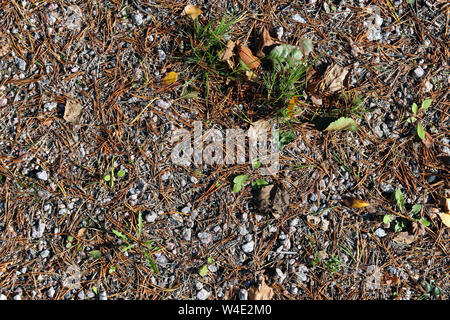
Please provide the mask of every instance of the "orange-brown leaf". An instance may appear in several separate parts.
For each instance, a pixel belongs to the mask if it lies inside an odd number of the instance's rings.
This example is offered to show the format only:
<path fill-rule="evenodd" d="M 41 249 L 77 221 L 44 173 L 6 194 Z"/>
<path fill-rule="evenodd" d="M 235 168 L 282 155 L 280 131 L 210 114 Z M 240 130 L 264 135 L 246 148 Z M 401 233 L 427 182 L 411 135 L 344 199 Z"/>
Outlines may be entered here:
<path fill-rule="evenodd" d="M 370 203 L 357 198 L 346 198 L 348 199 L 344 199 L 343 202 L 347 207 L 354 208 L 362 208 L 366 207 L 370 205 Z"/>
<path fill-rule="evenodd" d="M 183 13 L 183 14 L 188 16 L 194 20 L 200 15 L 201 15 L 202 11 L 198 6 L 192 5 L 188 5 L 184 8 Z"/>
<path fill-rule="evenodd" d="M 237 50 L 239 57 L 244 64 L 250 69 L 254 69 L 258 68 L 260 64 L 260 60 L 256 57 L 253 54 L 251 50 L 247 47 L 242 45 L 237 45 Z"/>

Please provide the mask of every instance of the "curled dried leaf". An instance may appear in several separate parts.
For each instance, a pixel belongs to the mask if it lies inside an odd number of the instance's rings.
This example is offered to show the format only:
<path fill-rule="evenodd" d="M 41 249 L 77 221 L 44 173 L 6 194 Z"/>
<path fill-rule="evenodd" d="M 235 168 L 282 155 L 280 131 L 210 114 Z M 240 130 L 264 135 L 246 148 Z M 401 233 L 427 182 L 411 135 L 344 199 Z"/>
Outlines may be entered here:
<path fill-rule="evenodd" d="M 187 15 L 188 16 L 194 20 L 198 18 L 199 15 L 201 15 L 202 11 L 198 6 L 194 5 L 188 5 L 184 8 L 183 13 L 183 15 Z"/>
<path fill-rule="evenodd" d="M 261 63 L 259 59 L 253 55 L 252 51 L 247 47 L 243 45 L 237 45 L 237 52 L 240 59 L 249 69 L 255 69 L 259 67 L 260 63 Z"/>
<path fill-rule="evenodd" d="M 162 79 L 162 83 L 165 85 L 169 85 L 174 83 L 176 82 L 178 78 L 178 74 L 176 72 L 172 71 L 171 71 Z"/>
<path fill-rule="evenodd" d="M 265 53 L 263 52 L 264 48 L 272 46 L 281 43 L 278 41 L 273 39 L 270 34 L 267 28 L 265 27 L 264 26 L 261 32 L 260 38 L 258 42 L 258 50 L 256 54 L 257 57 L 264 57 Z"/>
<path fill-rule="evenodd" d="M 443 212 L 437 214 L 440 216 L 440 217 L 443 223 L 448 227 L 450 227 L 450 214 L 448 213 L 441 213 Z"/>
<path fill-rule="evenodd" d="M 234 54 L 233 52 L 235 47 L 235 42 L 231 40 L 228 40 L 225 48 L 219 52 L 219 57 L 222 61 L 227 62 L 227 63 L 232 70 L 234 66 L 234 62 L 232 58 Z"/>
<path fill-rule="evenodd" d="M 416 236 L 415 235 L 411 235 L 407 232 L 406 231 L 404 232 L 400 232 L 393 240 L 396 242 L 404 244 L 409 245 L 415 241 L 416 240 Z"/>
<path fill-rule="evenodd" d="M 327 90 L 325 91 L 335 92 L 341 90 L 344 86 L 344 82 L 347 75 L 349 71 L 348 68 L 342 67 L 336 64 L 328 66 L 325 72 L 324 78 L 321 85 L 321 90 Z"/>
<path fill-rule="evenodd" d="M 76 101 L 68 99 L 66 103 L 65 109 L 63 117 L 67 122 L 76 123 L 78 122 L 78 118 L 81 113 L 82 109 L 82 108 L 81 104 Z"/>
<path fill-rule="evenodd" d="M 357 198 L 347 198 L 343 200 L 343 202 L 347 207 L 354 208 L 362 208 L 366 207 L 370 205 L 370 203 Z"/>
<path fill-rule="evenodd" d="M 256 287 L 254 286 L 251 287 L 248 292 L 249 300 L 270 300 L 273 298 L 274 294 L 273 288 L 272 288 L 265 283 L 265 277 L 262 277 L 261 283 Z"/>

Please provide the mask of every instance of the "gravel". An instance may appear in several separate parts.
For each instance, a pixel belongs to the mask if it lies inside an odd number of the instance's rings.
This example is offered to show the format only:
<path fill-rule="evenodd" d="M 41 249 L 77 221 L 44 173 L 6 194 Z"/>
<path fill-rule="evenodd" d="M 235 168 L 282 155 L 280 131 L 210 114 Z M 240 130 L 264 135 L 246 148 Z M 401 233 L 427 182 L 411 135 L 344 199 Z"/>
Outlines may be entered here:
<path fill-rule="evenodd" d="M 253 251 L 254 249 L 254 241 L 251 241 L 247 243 L 242 246 L 242 250 L 247 253 L 249 253 Z"/>
<path fill-rule="evenodd" d="M 209 298 L 210 294 L 211 293 L 204 289 L 199 290 L 196 296 L 198 300 L 207 300 Z"/>

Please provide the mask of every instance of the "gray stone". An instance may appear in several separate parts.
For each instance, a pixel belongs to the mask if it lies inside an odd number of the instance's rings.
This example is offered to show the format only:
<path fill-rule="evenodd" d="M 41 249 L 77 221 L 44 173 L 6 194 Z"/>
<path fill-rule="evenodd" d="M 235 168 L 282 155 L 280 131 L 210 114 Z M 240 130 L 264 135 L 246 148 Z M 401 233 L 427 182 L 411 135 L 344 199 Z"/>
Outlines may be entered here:
<path fill-rule="evenodd" d="M 375 235 L 381 238 L 386 236 L 387 235 L 384 229 L 380 228 L 378 228 L 377 230 L 376 228 Z"/>
<path fill-rule="evenodd" d="M 38 179 L 45 181 L 47 181 L 49 177 L 48 173 L 44 170 L 37 172 L 36 176 L 37 176 Z"/>
<path fill-rule="evenodd" d="M 197 299 L 200 300 L 204 300 L 208 299 L 209 295 L 210 297 L 210 292 L 206 291 L 208 290 L 202 289 L 197 293 Z"/>
<path fill-rule="evenodd" d="M 251 241 L 247 243 L 242 246 L 242 250 L 247 253 L 249 253 L 253 251 L 254 249 L 254 241 Z"/>

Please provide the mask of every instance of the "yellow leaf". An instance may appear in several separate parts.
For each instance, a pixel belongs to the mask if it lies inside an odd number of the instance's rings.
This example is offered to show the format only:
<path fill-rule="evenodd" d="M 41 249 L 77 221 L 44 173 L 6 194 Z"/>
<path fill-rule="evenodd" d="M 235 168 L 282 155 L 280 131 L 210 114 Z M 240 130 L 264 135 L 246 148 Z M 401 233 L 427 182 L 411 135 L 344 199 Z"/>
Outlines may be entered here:
<path fill-rule="evenodd" d="M 184 8 L 183 13 L 183 14 L 188 16 L 192 18 L 194 21 L 200 14 L 201 16 L 202 11 L 198 6 L 192 5 L 188 5 Z"/>
<path fill-rule="evenodd" d="M 176 82 L 178 77 L 178 74 L 176 73 L 177 72 L 171 71 L 162 79 L 162 83 L 165 85 L 170 85 Z"/>
<path fill-rule="evenodd" d="M 366 207 L 370 205 L 370 203 L 356 198 L 346 198 L 348 199 L 344 199 L 343 201 L 345 205 L 351 208 L 362 208 Z"/>
<path fill-rule="evenodd" d="M 439 213 L 439 215 L 443 223 L 448 227 L 450 227 L 450 214 L 446 213 Z"/>

